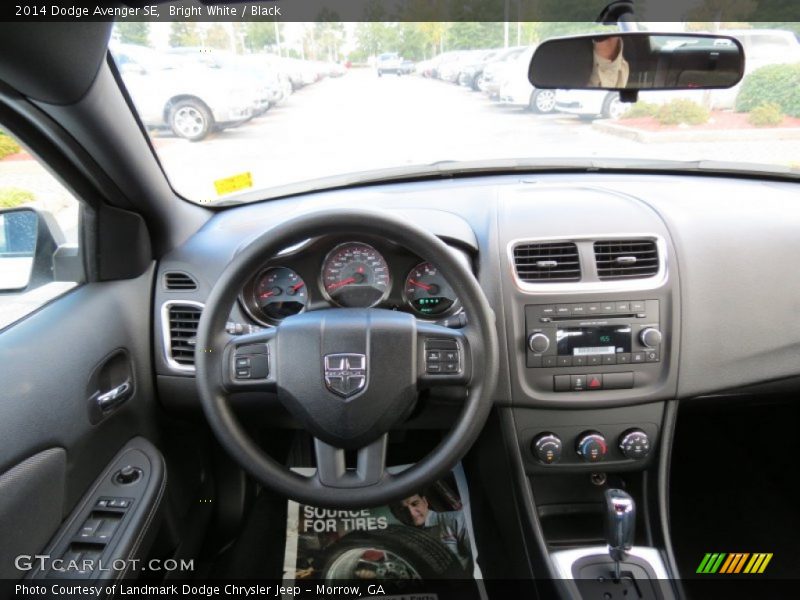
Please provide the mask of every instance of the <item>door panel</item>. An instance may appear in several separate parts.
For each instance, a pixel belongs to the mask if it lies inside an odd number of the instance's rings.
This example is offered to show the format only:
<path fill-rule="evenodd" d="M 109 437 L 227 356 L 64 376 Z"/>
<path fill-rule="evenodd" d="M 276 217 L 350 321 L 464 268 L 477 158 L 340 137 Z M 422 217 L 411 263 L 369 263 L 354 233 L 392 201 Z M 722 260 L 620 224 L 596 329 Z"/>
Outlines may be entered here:
<path fill-rule="evenodd" d="M 0 498 L 0 534 L 3 538 L 3 561 L 24 552 L 39 552 L 118 451 L 136 435 L 156 441 L 156 411 L 151 358 L 151 302 L 154 271 L 153 264 L 142 276 L 127 280 L 84 284 L 0 333 Z M 132 395 L 123 403 L 98 418 L 95 393 L 128 376 L 135 383 Z M 12 530 L 20 537 L 7 539 L 1 533 Z M 0 577 L 5 576 L 6 563 L 2 565 Z"/>

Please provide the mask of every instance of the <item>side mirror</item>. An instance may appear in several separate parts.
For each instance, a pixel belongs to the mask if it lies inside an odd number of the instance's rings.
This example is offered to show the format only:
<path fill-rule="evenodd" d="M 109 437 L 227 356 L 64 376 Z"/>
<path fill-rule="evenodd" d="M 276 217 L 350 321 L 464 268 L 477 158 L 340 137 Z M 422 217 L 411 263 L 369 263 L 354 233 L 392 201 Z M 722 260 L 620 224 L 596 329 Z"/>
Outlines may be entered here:
<path fill-rule="evenodd" d="M 54 218 L 48 213 L 30 208 L 0 209 L 0 292 L 10 292 L 31 289 L 56 280 L 56 260 L 59 249 L 64 243 L 64 237 Z"/>
<path fill-rule="evenodd" d="M 744 73 L 744 51 L 739 41 L 732 37 L 703 34 L 659 34 L 639 32 L 616 32 L 611 35 L 592 35 L 550 39 L 539 45 L 532 58 L 529 69 L 529 80 L 536 88 L 551 89 L 601 89 L 621 91 L 630 90 L 669 90 L 730 88 L 740 81 Z"/>

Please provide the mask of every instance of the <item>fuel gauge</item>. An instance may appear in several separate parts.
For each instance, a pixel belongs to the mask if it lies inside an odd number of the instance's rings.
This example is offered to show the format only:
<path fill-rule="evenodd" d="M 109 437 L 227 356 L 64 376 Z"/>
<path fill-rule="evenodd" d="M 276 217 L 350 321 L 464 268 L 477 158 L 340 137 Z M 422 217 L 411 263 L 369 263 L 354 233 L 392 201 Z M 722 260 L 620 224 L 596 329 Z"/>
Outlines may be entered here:
<path fill-rule="evenodd" d="M 458 303 L 458 299 L 449 284 L 434 265 L 428 262 L 424 262 L 413 268 L 406 278 L 404 289 L 405 300 L 415 313 L 431 318 L 441 316 L 451 311 Z"/>

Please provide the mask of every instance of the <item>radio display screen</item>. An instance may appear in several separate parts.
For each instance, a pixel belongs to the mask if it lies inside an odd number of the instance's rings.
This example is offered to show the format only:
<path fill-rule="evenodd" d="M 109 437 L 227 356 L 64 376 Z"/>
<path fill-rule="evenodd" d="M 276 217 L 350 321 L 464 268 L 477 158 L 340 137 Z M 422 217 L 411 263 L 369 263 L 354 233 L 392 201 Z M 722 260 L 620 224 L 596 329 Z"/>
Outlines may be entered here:
<path fill-rule="evenodd" d="M 557 355 L 562 356 L 580 356 L 599 355 L 631 352 L 631 329 L 629 325 L 618 326 L 582 327 L 557 329 Z"/>

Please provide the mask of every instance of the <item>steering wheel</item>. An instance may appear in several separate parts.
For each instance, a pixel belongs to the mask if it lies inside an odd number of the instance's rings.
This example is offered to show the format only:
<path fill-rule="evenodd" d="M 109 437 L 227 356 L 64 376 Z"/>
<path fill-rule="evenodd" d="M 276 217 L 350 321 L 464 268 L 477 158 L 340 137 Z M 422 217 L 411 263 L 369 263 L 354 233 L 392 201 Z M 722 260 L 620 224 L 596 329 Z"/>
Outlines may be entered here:
<path fill-rule="evenodd" d="M 232 259 L 209 295 L 199 323 L 195 353 L 197 390 L 208 421 L 218 439 L 239 464 L 263 485 L 295 500 L 322 507 L 339 508 L 370 507 L 402 498 L 444 476 L 465 454 L 480 434 L 491 409 L 498 368 L 498 345 L 494 314 L 473 274 L 438 237 L 395 216 L 371 210 L 337 209 L 302 214 L 262 234 Z M 307 312 L 286 318 L 279 326 L 252 334 L 231 336 L 224 329 L 230 310 L 247 279 L 267 260 L 285 248 L 310 238 L 343 232 L 387 238 L 438 266 L 460 299 L 470 322 L 461 330 L 420 322 L 408 313 L 381 309 L 334 308 Z M 313 435 L 317 470 L 312 477 L 297 474 L 265 454 L 241 427 L 229 405 L 228 397 L 235 392 L 275 393 L 288 411 Z M 421 389 L 440 385 L 461 385 L 467 388 L 462 410 L 448 433 L 431 453 L 401 473 L 390 474 L 386 468 L 387 433 L 410 415 Z M 346 469 L 345 451 L 355 452 L 357 468 Z M 447 367 L 428 366 L 428 362 L 445 356 L 450 359 Z M 246 364 L 247 379 L 236 376 Z"/>

